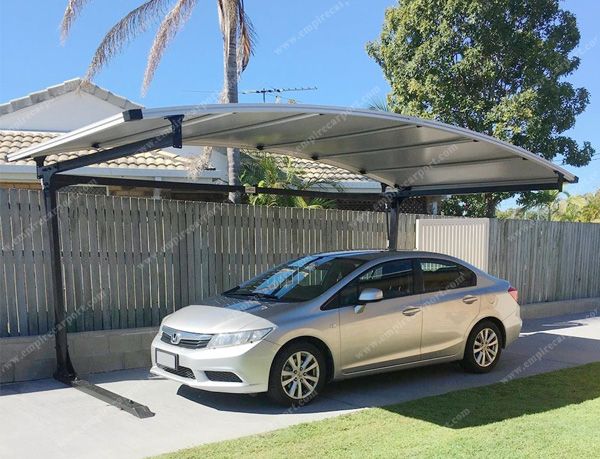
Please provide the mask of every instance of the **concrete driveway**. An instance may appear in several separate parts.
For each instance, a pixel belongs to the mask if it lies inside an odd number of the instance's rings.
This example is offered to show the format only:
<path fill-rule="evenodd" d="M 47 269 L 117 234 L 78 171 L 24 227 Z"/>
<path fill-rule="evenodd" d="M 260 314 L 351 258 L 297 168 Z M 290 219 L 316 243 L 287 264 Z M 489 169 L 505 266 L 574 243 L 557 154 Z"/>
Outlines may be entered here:
<path fill-rule="evenodd" d="M 592 313 L 526 321 L 521 338 L 505 352 L 500 363 L 492 373 L 484 375 L 465 374 L 455 363 L 350 380 L 329 385 L 319 399 L 307 406 L 294 410 L 272 406 L 264 396 L 242 396 L 201 392 L 172 382 L 150 376 L 146 370 L 133 370 L 93 375 L 88 380 L 148 406 L 157 416 L 141 420 L 72 388 L 67 388 L 53 380 L 44 380 L 0 386 L 0 457 L 33 457 L 58 458 L 69 457 L 128 458 L 143 457 L 201 444 L 273 430 L 299 423 L 330 417 L 365 407 L 391 404 L 469 387 L 478 386 L 584 364 L 600 360 L 600 319 Z"/>

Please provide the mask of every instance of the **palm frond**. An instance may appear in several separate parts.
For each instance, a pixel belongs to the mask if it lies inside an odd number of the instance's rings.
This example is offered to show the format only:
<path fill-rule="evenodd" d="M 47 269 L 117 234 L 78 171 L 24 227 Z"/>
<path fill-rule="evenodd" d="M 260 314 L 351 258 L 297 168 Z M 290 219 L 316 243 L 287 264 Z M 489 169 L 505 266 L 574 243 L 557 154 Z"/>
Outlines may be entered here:
<path fill-rule="evenodd" d="M 188 176 L 193 179 L 197 179 L 203 171 L 205 171 L 209 167 L 212 153 L 212 147 L 203 147 L 202 153 L 195 155 L 187 160 L 187 168 Z"/>
<path fill-rule="evenodd" d="M 256 35 L 253 24 L 245 12 L 244 1 L 242 0 L 237 0 L 238 28 L 238 32 L 237 39 L 238 43 L 237 50 L 237 65 L 238 77 L 245 70 L 254 51 L 254 47 L 256 39 Z"/>
<path fill-rule="evenodd" d="M 197 0 L 178 0 L 174 7 L 165 17 L 161 23 L 156 35 L 149 53 L 142 88 L 142 94 L 146 93 L 153 78 L 156 70 L 165 50 L 168 45 L 190 16 Z"/>
<path fill-rule="evenodd" d="M 218 8 L 219 23 L 225 44 L 225 49 L 229 48 L 231 33 L 233 29 L 236 42 L 236 46 L 237 54 L 236 58 L 237 72 L 238 76 L 245 70 L 253 53 L 256 35 L 253 25 L 247 14 L 245 13 L 244 0 L 218 0 L 217 4 Z"/>
<path fill-rule="evenodd" d="M 62 19 L 60 28 L 61 32 L 61 42 L 65 42 L 68 35 L 71 29 L 73 23 L 80 13 L 82 9 L 88 0 L 68 0 L 66 8 Z"/>
<path fill-rule="evenodd" d="M 224 26 L 225 28 L 225 12 L 224 7 L 225 9 L 224 1 L 222 0 L 217 0 L 217 7 L 219 23 L 220 29 L 223 34 L 225 40 Z"/>
<path fill-rule="evenodd" d="M 342 192 L 344 188 L 334 181 L 328 180 L 322 177 L 318 178 L 307 179 L 302 176 L 302 170 L 296 166 L 291 157 L 275 155 L 263 152 L 255 152 L 245 151 L 242 161 L 242 172 L 240 178 L 242 183 L 247 186 L 253 186 L 299 190 L 306 190 L 320 188 L 331 190 L 333 188 Z M 334 200 L 318 198 L 306 198 L 298 196 L 286 196 L 259 194 L 248 197 L 251 205 L 279 206 L 321 209 L 328 208 L 333 208 L 337 205 Z"/>
<path fill-rule="evenodd" d="M 149 0 L 144 3 L 130 12 L 113 26 L 105 36 L 97 48 L 83 80 L 89 81 L 116 55 L 137 36 L 146 31 L 151 24 L 158 23 L 160 17 L 164 16 L 165 8 L 172 0 Z"/>
<path fill-rule="evenodd" d="M 388 104 L 386 99 L 372 99 L 368 107 L 370 110 L 385 111 L 390 111 L 390 108 Z"/>

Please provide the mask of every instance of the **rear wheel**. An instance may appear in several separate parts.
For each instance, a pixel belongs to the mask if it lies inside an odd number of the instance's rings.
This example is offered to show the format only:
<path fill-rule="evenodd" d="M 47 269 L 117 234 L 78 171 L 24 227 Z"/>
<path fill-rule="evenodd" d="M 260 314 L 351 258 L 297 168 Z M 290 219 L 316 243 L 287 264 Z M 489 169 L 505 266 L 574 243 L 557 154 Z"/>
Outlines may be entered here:
<path fill-rule="evenodd" d="M 326 378 L 326 368 L 325 359 L 320 349 L 308 342 L 297 342 L 283 348 L 275 357 L 270 373 L 268 394 L 270 398 L 279 403 L 287 405 L 305 405 L 316 397 L 324 386 Z"/>
<path fill-rule="evenodd" d="M 475 373 L 485 373 L 491 371 L 496 365 L 500 357 L 502 349 L 502 336 L 498 327 L 494 322 L 485 320 L 477 324 L 471 332 L 467 341 L 462 365 L 467 371 Z"/>

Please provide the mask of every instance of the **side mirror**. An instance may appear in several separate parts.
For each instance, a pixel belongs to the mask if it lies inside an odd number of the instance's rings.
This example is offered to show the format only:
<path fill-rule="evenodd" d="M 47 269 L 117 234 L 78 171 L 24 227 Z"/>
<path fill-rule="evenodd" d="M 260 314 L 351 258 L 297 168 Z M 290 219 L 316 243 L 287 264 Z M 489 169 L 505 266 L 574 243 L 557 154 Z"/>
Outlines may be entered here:
<path fill-rule="evenodd" d="M 359 296 L 359 303 L 363 304 L 366 303 L 375 302 L 379 301 L 383 299 L 383 293 L 381 289 L 375 288 L 367 288 L 362 290 Z"/>
<path fill-rule="evenodd" d="M 366 304 L 379 301 L 383 299 L 383 293 L 381 289 L 373 288 L 367 288 L 362 290 L 359 296 L 359 303 L 354 309 L 354 313 L 359 314 L 363 312 Z"/>

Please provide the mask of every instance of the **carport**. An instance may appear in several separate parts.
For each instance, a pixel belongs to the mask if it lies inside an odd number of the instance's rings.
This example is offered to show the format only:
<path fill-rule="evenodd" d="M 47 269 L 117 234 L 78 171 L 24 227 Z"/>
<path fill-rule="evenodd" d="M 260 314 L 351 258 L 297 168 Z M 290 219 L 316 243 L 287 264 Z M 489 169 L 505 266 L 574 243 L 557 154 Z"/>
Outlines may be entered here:
<path fill-rule="evenodd" d="M 311 190 L 289 190 L 270 188 L 81 176 L 71 173 L 79 168 L 156 149 L 189 145 L 248 148 L 317 161 L 361 174 L 382 184 L 381 203 L 389 212 L 388 236 L 390 249 L 397 248 L 398 205 L 404 199 L 417 196 L 558 189 L 565 183 L 577 183 L 576 176 L 535 154 L 488 136 L 438 122 L 378 111 L 318 106 L 266 104 L 224 104 L 130 110 L 10 155 L 9 161 L 32 158 L 36 161 L 38 176 L 42 182 L 46 214 L 44 225 L 49 237 L 53 279 L 57 367 L 55 378 L 141 417 L 153 415 L 148 408 L 78 378 L 68 351 L 58 226 L 57 191 L 66 186 L 78 184 L 118 185 L 225 193 L 231 192 L 298 195 L 308 197 L 339 198 L 342 192 Z M 47 155 L 89 149 L 96 151 L 81 157 L 51 164 L 44 163 Z M 373 198 L 374 194 L 344 193 L 344 198 Z"/>

